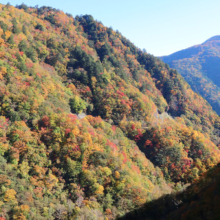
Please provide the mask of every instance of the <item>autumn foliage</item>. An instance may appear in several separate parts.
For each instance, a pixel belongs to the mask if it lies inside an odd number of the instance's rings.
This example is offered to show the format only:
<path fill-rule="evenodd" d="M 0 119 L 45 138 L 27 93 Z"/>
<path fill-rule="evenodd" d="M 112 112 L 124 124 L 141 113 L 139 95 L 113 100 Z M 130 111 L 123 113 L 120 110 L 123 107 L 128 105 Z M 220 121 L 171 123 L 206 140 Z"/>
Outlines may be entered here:
<path fill-rule="evenodd" d="M 16 7 L 0 4 L 0 157 L 0 218 L 5 219 L 91 219 L 115 219 L 165 195 L 183 190 L 186 186 L 203 176 L 205 172 L 216 165 L 220 158 L 219 140 L 220 119 L 203 98 L 194 92 L 178 73 L 156 58 L 140 50 L 118 32 L 106 27 L 89 15 L 73 17 L 50 7 L 28 7 L 23 4 Z"/>

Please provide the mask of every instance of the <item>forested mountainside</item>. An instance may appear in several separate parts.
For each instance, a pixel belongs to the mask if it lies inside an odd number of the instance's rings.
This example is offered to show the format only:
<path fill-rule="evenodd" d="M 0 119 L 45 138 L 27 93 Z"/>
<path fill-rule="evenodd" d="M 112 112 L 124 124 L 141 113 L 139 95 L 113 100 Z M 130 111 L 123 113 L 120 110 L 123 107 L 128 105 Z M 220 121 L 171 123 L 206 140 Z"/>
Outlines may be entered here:
<path fill-rule="evenodd" d="M 177 69 L 180 73 L 190 85 L 194 91 L 202 95 L 210 104 L 215 111 L 220 115 L 220 36 L 214 36 L 206 41 L 202 44 L 191 47 L 177 52 L 167 56 L 160 57 L 160 59 L 166 63 L 168 63 L 170 67 Z"/>
<path fill-rule="evenodd" d="M 195 93 L 180 75 L 159 59 L 140 50 L 118 32 L 106 27 L 89 15 L 73 17 L 60 11 L 49 7 L 33 8 L 22 4 L 16 8 L 9 5 L 0 5 L 0 167 L 0 198 L 1 219 L 115 219 L 163 196 L 184 190 L 186 186 L 203 177 L 204 173 L 216 165 L 220 159 L 219 139 L 220 119 L 205 99 Z M 85 113 L 86 117 L 79 117 L 78 113 Z"/>
<path fill-rule="evenodd" d="M 220 181 L 220 163 L 217 166 L 211 169 L 206 173 L 205 173 L 201 179 L 193 181 L 195 182 L 182 192 L 177 193 L 173 194 L 165 195 L 156 200 L 147 203 L 140 208 L 129 213 L 118 219 L 121 220 L 131 220 L 135 219 L 142 220 L 160 220 L 164 219 L 169 220 L 177 219 L 184 220 L 207 219 L 212 220 L 216 220 L 220 218 L 219 206 L 220 202 L 220 191 L 219 187 Z"/>

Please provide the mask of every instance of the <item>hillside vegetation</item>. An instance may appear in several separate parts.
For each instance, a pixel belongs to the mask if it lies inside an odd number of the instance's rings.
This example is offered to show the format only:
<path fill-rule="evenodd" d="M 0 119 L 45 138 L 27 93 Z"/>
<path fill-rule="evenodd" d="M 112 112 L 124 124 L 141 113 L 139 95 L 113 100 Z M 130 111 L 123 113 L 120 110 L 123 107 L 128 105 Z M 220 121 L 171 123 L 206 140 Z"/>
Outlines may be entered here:
<path fill-rule="evenodd" d="M 157 58 L 140 50 L 118 32 L 106 27 L 89 15 L 73 17 L 51 7 L 31 8 L 23 4 L 17 7 L 0 4 L 0 157 L 0 199 L 1 219 L 115 219 L 165 195 L 177 192 L 201 177 L 208 170 L 216 165 L 220 159 L 219 139 L 220 119 L 205 99 L 195 93 L 179 74 Z M 79 113 L 85 113 L 86 117 L 78 117 Z"/>
<path fill-rule="evenodd" d="M 145 204 L 140 208 L 129 213 L 118 219 L 121 220 L 131 220 L 135 219 L 142 220 L 160 220 L 164 219 L 169 220 L 177 219 L 184 220 L 207 219 L 212 220 L 216 220 L 220 218 L 219 208 L 220 200 L 220 192 L 219 188 L 220 178 L 220 168 L 219 163 L 217 166 L 211 169 L 206 173 L 198 180 L 194 181 L 194 183 L 183 191 L 180 191 L 177 193 L 165 195 L 156 200 L 154 200 Z"/>

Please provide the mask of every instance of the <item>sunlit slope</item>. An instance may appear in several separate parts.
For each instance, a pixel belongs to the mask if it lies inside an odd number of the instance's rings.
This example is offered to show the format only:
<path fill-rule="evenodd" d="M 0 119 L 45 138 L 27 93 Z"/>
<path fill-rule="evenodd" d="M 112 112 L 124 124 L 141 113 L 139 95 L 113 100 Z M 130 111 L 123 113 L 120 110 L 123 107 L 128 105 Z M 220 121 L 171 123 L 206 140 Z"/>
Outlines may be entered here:
<path fill-rule="evenodd" d="M 1 184 L 2 190 L 0 206 L 3 218 L 26 219 L 81 219 L 91 216 L 95 219 L 115 219 L 145 204 L 182 187 L 186 183 L 191 183 L 209 169 L 217 164 L 220 158 L 219 141 L 219 117 L 202 97 L 193 92 L 190 87 L 178 73 L 150 54 L 144 53 L 119 33 L 96 21 L 89 15 L 73 17 L 51 7 L 29 8 L 23 4 L 17 8 L 7 5 L 0 5 L 0 122 Z M 79 113 L 86 113 L 83 119 L 77 118 Z"/>

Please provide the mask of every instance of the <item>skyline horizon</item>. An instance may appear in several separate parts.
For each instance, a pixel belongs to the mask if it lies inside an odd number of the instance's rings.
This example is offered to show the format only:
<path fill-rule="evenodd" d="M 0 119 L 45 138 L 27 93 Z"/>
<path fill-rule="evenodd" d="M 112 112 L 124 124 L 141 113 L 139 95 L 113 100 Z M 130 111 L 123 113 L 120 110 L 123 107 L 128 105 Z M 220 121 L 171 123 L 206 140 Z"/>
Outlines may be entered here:
<path fill-rule="evenodd" d="M 45 0 L 33 0 L 30 6 L 30 1 L 25 0 L 22 2 L 28 6 L 35 7 L 35 5 L 39 5 L 39 7 L 48 5 L 51 7 L 61 10 L 74 16 L 87 14 L 92 15 L 94 19 L 101 22 L 108 27 L 112 27 L 114 31 L 118 30 L 121 34 L 132 42 L 136 46 L 141 49 L 145 49 L 148 53 L 158 57 L 169 55 L 178 51 L 186 49 L 203 43 L 210 38 L 216 36 L 220 35 L 216 30 L 217 29 L 215 24 L 220 22 L 220 16 L 217 16 L 217 4 L 220 8 L 220 3 L 216 0 L 209 0 L 211 1 L 204 0 L 191 2 L 187 0 L 183 3 L 170 0 L 153 2 L 141 0 L 137 0 L 135 4 L 130 0 L 117 2 L 116 0 L 106 3 L 107 5 L 102 4 L 101 0 L 94 0 L 93 3 L 87 0 L 83 0 L 80 2 L 74 2 L 67 0 L 63 0 L 63 5 L 57 0 L 52 2 Z M 10 0 L 10 4 L 14 6 L 19 5 L 18 0 Z M 1 0 L 2 4 L 7 4 L 9 0 Z"/>

